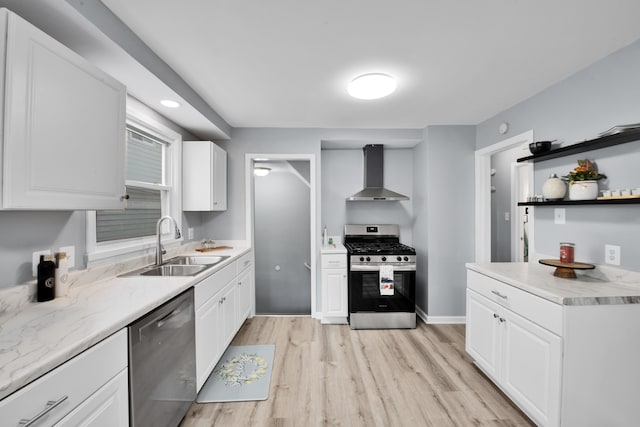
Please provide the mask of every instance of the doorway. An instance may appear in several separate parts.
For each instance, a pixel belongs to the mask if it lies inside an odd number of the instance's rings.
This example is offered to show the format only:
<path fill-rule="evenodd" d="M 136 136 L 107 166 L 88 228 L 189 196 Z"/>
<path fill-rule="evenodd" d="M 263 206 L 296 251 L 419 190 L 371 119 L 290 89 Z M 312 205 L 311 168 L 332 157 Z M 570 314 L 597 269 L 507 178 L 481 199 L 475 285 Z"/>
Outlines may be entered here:
<path fill-rule="evenodd" d="M 492 261 L 492 199 L 492 173 L 491 160 L 494 155 L 510 149 L 523 149 L 533 142 L 533 130 L 531 130 L 476 151 L 475 160 L 475 176 L 476 180 L 475 189 L 476 212 L 475 217 L 475 260 L 479 263 L 487 263 Z M 512 202 L 510 202 L 510 210 L 503 210 L 501 214 L 503 218 L 507 217 L 506 213 L 509 212 L 509 222 L 514 221 L 517 227 L 512 226 L 509 240 L 516 243 L 511 243 L 510 248 L 519 247 L 521 239 L 527 241 L 527 255 L 534 251 L 533 222 L 524 223 L 533 215 L 532 207 L 526 212 L 524 208 L 517 206 L 517 200 L 525 200 L 527 194 L 533 194 L 533 168 L 531 164 L 523 163 L 520 167 L 514 165 L 506 172 L 510 177 L 510 191 Z M 519 260 L 517 254 L 510 250 L 515 260 Z M 518 179 L 523 176 L 527 176 L 526 181 Z M 524 258 L 524 247 L 521 254 Z"/>
<path fill-rule="evenodd" d="M 313 155 L 246 154 L 247 201 L 247 233 L 254 249 L 255 265 L 255 315 L 311 315 L 315 318 L 315 253 L 313 249 L 316 245 L 315 234 L 315 159 Z M 260 177 L 254 173 L 257 168 L 263 172 Z"/>

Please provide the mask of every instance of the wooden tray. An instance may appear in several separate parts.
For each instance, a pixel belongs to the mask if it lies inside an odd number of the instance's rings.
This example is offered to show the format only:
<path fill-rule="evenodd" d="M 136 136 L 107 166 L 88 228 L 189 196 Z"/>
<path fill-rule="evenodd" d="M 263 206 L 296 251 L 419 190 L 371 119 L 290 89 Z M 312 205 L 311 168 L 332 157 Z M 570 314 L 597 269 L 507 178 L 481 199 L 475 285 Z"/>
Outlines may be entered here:
<path fill-rule="evenodd" d="M 554 259 L 540 259 L 539 262 L 540 264 L 557 267 L 553 274 L 554 276 L 564 278 L 576 278 L 575 270 L 577 269 L 581 270 L 594 269 L 595 265 L 584 263 L 575 262 L 573 263 L 564 263 Z"/>
<path fill-rule="evenodd" d="M 195 249 L 196 251 L 201 252 L 207 252 L 220 250 L 233 249 L 232 247 L 228 246 L 217 246 L 219 247 L 205 248 L 199 248 Z"/>

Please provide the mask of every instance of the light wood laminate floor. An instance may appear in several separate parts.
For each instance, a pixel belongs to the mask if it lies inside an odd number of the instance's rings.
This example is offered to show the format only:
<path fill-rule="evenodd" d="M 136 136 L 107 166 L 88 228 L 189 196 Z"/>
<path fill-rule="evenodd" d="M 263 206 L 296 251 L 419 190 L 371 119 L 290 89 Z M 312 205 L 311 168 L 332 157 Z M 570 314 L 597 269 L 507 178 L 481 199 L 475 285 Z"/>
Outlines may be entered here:
<path fill-rule="evenodd" d="M 269 397 L 267 401 L 193 404 L 182 423 L 181 427 L 228 426 L 318 426 L 324 425 L 365 426 L 527 426 L 533 425 L 495 386 L 474 367 L 464 348 L 464 325 L 427 325 L 419 320 L 416 330 L 352 330 L 346 325 L 324 325 L 308 317 L 254 317 L 245 323 L 231 345 L 256 344 L 275 344 L 275 355 Z"/>

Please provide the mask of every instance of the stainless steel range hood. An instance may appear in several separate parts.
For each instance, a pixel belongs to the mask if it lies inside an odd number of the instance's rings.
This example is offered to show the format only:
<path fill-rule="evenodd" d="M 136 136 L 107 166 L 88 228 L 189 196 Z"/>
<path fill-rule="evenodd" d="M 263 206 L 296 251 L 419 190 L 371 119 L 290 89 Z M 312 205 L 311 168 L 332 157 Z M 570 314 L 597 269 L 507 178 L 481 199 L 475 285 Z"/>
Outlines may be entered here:
<path fill-rule="evenodd" d="M 379 144 L 370 144 L 363 147 L 364 155 L 364 189 L 345 200 L 350 201 L 396 201 L 409 200 L 409 197 L 384 188 L 383 185 L 383 145 Z"/>

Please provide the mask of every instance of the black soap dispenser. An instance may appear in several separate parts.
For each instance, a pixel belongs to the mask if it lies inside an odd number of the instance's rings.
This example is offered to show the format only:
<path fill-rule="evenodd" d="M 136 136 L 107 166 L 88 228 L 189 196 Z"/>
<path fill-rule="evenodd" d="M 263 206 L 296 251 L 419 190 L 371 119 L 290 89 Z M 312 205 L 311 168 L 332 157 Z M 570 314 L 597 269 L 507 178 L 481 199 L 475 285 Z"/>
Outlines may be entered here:
<path fill-rule="evenodd" d="M 41 302 L 53 300 L 55 297 L 55 270 L 56 266 L 51 256 L 40 255 L 40 261 L 37 268 L 37 301 Z"/>

